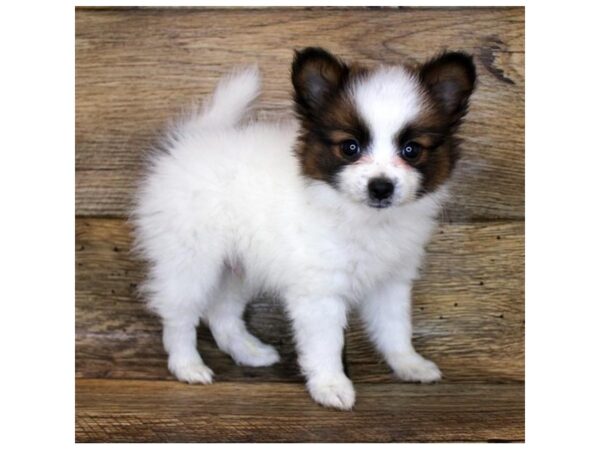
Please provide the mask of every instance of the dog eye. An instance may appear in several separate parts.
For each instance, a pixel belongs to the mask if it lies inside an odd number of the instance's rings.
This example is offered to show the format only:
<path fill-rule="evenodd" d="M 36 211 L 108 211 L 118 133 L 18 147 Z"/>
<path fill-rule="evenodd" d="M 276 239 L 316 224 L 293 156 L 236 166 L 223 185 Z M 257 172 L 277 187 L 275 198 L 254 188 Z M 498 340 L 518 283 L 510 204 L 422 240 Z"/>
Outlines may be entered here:
<path fill-rule="evenodd" d="M 341 150 L 344 156 L 350 158 L 354 158 L 359 155 L 361 150 L 358 142 L 353 139 L 343 141 L 340 145 Z"/>
<path fill-rule="evenodd" d="M 420 156 L 422 152 L 422 147 L 418 143 L 414 142 L 410 142 L 403 145 L 400 152 L 403 159 L 409 162 L 413 162 L 417 161 Z"/>

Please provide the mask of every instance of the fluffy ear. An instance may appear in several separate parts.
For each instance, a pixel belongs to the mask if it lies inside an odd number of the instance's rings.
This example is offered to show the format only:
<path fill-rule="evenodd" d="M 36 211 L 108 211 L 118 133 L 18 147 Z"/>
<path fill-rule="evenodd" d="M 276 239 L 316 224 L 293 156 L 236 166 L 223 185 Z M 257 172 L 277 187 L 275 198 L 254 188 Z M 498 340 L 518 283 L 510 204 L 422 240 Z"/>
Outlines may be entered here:
<path fill-rule="evenodd" d="M 341 61 L 323 49 L 315 47 L 309 47 L 300 51 L 296 51 L 292 67 L 292 81 L 295 91 L 295 98 L 296 102 L 302 109 L 309 110 L 314 110 L 324 105 L 327 100 L 343 85 L 347 78 L 349 70 L 347 66 Z"/>
<path fill-rule="evenodd" d="M 471 56 L 461 52 L 449 52 L 441 55 L 424 64 L 420 70 L 420 78 L 423 83 L 442 107 L 447 114 L 451 116 L 456 120 L 460 119 L 466 112 L 469 98 L 473 91 L 476 78 L 476 73 L 474 64 Z"/>

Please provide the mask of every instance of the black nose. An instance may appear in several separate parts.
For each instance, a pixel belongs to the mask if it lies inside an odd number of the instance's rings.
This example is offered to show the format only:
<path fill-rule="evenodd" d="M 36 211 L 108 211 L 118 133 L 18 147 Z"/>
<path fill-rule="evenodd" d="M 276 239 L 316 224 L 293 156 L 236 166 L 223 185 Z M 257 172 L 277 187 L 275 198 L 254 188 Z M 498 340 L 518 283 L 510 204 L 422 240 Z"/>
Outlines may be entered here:
<path fill-rule="evenodd" d="M 381 201 L 389 198 L 393 195 L 394 191 L 394 184 L 389 180 L 385 178 L 374 178 L 368 183 L 368 187 L 369 195 L 372 200 L 376 200 Z"/>

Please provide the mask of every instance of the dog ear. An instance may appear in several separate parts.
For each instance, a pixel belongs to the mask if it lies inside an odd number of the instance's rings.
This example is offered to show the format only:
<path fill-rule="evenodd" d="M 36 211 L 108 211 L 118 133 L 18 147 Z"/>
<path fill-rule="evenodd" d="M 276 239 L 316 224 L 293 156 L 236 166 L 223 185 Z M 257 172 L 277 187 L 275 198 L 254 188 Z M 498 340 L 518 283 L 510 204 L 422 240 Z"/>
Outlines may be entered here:
<path fill-rule="evenodd" d="M 452 117 L 453 120 L 459 120 L 467 111 L 469 98 L 474 89 L 476 77 L 476 72 L 472 57 L 466 53 L 458 52 L 447 52 L 433 59 L 421 66 L 419 75 L 422 82 L 442 108 L 445 113 Z"/>
<path fill-rule="evenodd" d="M 310 47 L 296 52 L 292 66 L 292 81 L 295 91 L 295 101 L 301 112 L 307 112 L 316 111 L 326 103 L 341 87 L 346 81 L 349 70 L 347 66 L 341 61 L 322 48 Z"/>

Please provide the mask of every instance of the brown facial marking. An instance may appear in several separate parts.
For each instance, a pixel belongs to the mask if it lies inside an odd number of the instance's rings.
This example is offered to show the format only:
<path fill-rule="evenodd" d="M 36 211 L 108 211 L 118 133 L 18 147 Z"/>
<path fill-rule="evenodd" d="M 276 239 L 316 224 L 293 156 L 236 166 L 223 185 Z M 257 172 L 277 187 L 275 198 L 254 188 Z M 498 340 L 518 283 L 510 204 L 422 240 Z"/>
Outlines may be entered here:
<path fill-rule="evenodd" d="M 309 48 L 297 53 L 292 68 L 292 78 L 295 90 L 295 101 L 296 111 L 302 125 L 302 129 L 296 149 L 304 176 L 334 184 L 337 175 L 344 166 L 354 163 L 355 159 L 350 160 L 343 155 L 340 149 L 340 144 L 347 139 L 356 139 L 363 150 L 367 148 L 370 142 L 369 130 L 358 115 L 350 97 L 345 89 L 349 83 L 366 74 L 366 69 L 356 65 L 348 66 L 322 49 Z"/>
<path fill-rule="evenodd" d="M 416 142 L 422 146 L 423 152 L 420 158 L 412 164 L 423 176 L 419 196 L 432 192 L 448 179 L 460 156 L 459 139 L 454 136 L 468 108 L 469 98 L 473 91 L 476 78 L 475 68 L 471 57 L 463 53 L 451 52 L 441 54 L 415 70 L 424 89 L 426 99 L 419 117 L 397 135 L 397 144 L 399 148 L 406 142 Z"/>
<path fill-rule="evenodd" d="M 334 129 L 334 130 L 327 132 L 328 139 L 332 142 L 340 143 L 346 140 L 352 139 L 356 139 L 354 135 L 350 132 L 339 129 Z"/>
<path fill-rule="evenodd" d="M 347 164 L 353 164 L 340 151 L 340 143 L 347 139 L 356 139 L 364 151 L 358 161 L 363 162 L 369 157 L 364 152 L 369 148 L 371 137 L 368 129 L 359 116 L 346 89 L 349 84 L 368 75 L 370 70 L 358 65 L 347 65 L 322 49 L 309 48 L 297 53 L 292 68 L 292 79 L 295 91 L 295 108 L 302 125 L 296 150 L 304 176 L 335 185 L 337 175 Z M 471 57 L 463 53 L 444 53 L 421 66 L 413 69 L 423 88 L 424 98 L 419 117 L 397 134 L 396 141 L 398 152 L 406 142 L 417 142 L 424 150 L 416 161 L 409 162 L 399 158 L 394 164 L 411 166 L 422 174 L 422 183 L 419 196 L 431 193 L 447 180 L 459 157 L 459 139 L 453 136 L 467 111 L 469 98 L 473 90 L 475 81 L 475 69 Z"/>
<path fill-rule="evenodd" d="M 370 141 L 368 129 L 362 122 L 356 113 L 348 97 L 341 95 L 334 99 L 321 111 L 314 121 L 301 116 L 302 130 L 296 149 L 301 165 L 302 170 L 305 175 L 311 178 L 335 184 L 337 175 L 346 165 L 354 163 L 356 159 L 349 159 L 342 154 L 340 144 L 345 141 L 351 139 L 357 140 L 363 151 L 368 148 Z"/>
<path fill-rule="evenodd" d="M 433 192 L 448 179 L 455 164 L 459 157 L 459 151 L 456 140 L 451 135 L 451 119 L 443 113 L 427 93 L 426 99 L 420 114 L 414 121 L 398 133 L 396 143 L 399 152 L 403 145 L 414 142 L 421 146 L 422 152 L 416 161 L 405 162 L 420 172 L 422 176 L 421 188 L 418 196 Z"/>

